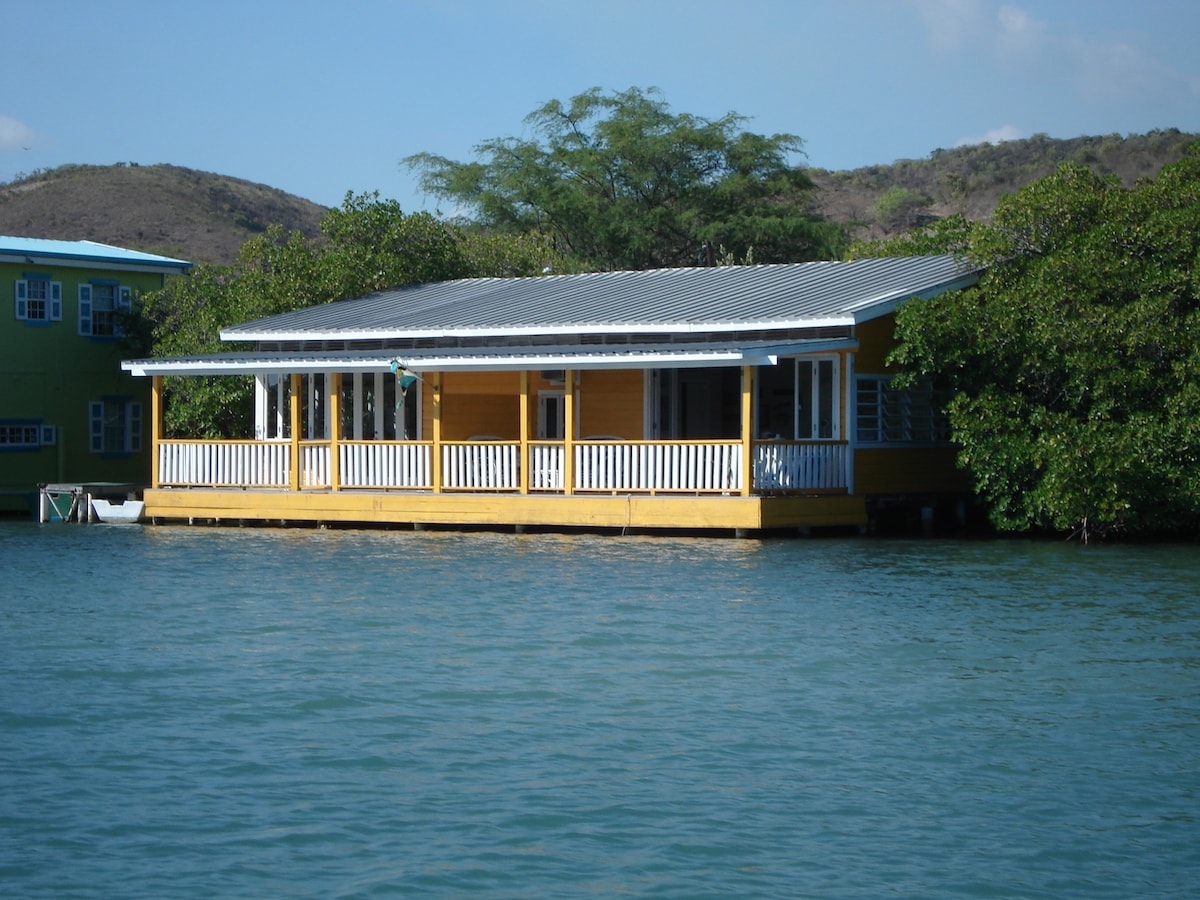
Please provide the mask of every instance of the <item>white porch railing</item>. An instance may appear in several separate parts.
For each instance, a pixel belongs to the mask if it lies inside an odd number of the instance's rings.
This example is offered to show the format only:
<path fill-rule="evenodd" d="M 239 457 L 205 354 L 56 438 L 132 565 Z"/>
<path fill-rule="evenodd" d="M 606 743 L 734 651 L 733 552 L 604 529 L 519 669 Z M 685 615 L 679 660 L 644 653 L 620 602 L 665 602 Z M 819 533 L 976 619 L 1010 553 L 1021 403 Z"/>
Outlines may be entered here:
<path fill-rule="evenodd" d="M 760 491 L 798 491 L 848 489 L 848 453 L 846 444 L 829 442 L 773 442 L 755 444 L 754 473 L 755 488 Z"/>
<path fill-rule="evenodd" d="M 573 444 L 573 490 L 581 492 L 638 492 L 733 493 L 742 491 L 742 444 L 737 441 L 603 441 L 580 441 Z M 281 487 L 289 486 L 291 443 L 284 441 L 159 441 L 159 484 L 188 487 L 218 486 Z M 850 489 L 849 449 L 845 443 L 772 441 L 753 445 L 753 491 L 762 492 L 838 491 Z M 433 444 L 429 442 L 389 442 L 355 441 L 338 443 L 338 488 L 433 490 Z M 450 491 L 519 491 L 521 487 L 521 443 L 515 441 L 479 440 L 441 443 L 441 488 Z M 541 441 L 528 443 L 529 491 L 562 492 L 565 484 L 565 449 L 562 443 Z M 330 443 L 321 441 L 300 442 L 300 486 L 307 490 L 333 487 Z"/>
<path fill-rule="evenodd" d="M 221 486 L 286 487 L 289 483 L 290 445 L 286 442 L 238 441 L 201 441 L 165 440 L 158 443 L 159 480 L 162 484 L 176 486 Z"/>
<path fill-rule="evenodd" d="M 329 443 L 312 442 L 300 444 L 300 455 L 301 461 L 300 472 L 301 476 L 300 481 L 302 488 L 321 488 L 330 487 L 332 483 L 330 464 L 331 457 Z"/>
<path fill-rule="evenodd" d="M 432 488 L 432 444 L 427 442 L 365 442 L 341 443 L 339 449 L 340 486 L 347 488 L 397 488 L 418 490 Z"/>
<path fill-rule="evenodd" d="M 647 492 L 652 491 L 709 492 L 739 492 L 742 484 L 741 464 L 742 448 L 738 441 L 660 441 L 642 442 L 600 441 L 579 443 L 574 446 L 575 488 L 581 491 Z"/>
<path fill-rule="evenodd" d="M 450 490 L 518 490 L 520 486 L 520 443 L 488 440 L 464 442 L 444 443 L 442 447 L 442 479 L 444 488 Z"/>
<path fill-rule="evenodd" d="M 565 466 L 565 449 L 560 443 L 539 443 L 529 445 L 531 463 L 529 488 L 536 491 L 563 491 Z"/>

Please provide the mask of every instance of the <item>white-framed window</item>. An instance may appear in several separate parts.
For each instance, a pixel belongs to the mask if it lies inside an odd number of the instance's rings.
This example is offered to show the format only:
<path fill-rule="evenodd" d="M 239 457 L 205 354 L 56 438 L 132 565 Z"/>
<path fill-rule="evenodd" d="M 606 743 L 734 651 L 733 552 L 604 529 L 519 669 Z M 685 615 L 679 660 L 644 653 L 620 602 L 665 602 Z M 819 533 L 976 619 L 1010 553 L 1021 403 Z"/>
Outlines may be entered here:
<path fill-rule="evenodd" d="M 838 440 L 840 436 L 840 410 L 839 405 L 840 359 L 836 357 L 824 357 L 808 358 L 801 357 L 796 359 L 796 397 L 797 405 L 796 428 L 796 440 Z"/>
<path fill-rule="evenodd" d="M 78 333 L 85 336 L 104 337 L 119 337 L 122 333 L 120 321 L 122 314 L 128 313 L 131 308 L 132 289 L 109 280 L 95 280 L 89 283 L 78 285 Z"/>
<path fill-rule="evenodd" d="M 9 419 L 0 421 L 0 451 L 19 450 L 35 450 L 39 448 L 45 443 L 42 439 L 43 428 L 53 428 L 53 426 L 42 426 L 39 420 L 25 420 Z"/>
<path fill-rule="evenodd" d="M 107 455 L 125 455 L 141 451 L 142 444 L 142 405 L 125 397 L 106 397 L 89 403 L 89 452 Z"/>
<path fill-rule="evenodd" d="M 26 273 L 25 277 L 15 281 L 14 288 L 15 306 L 14 310 L 16 319 L 34 323 L 57 321 L 62 319 L 62 288 L 60 282 L 53 281 L 47 276 Z"/>
<path fill-rule="evenodd" d="M 891 376 L 863 375 L 856 378 L 856 436 L 859 443 L 945 443 L 950 441 L 950 429 L 948 419 L 944 411 L 945 397 L 935 390 L 928 379 L 921 379 L 909 388 L 893 388 Z"/>

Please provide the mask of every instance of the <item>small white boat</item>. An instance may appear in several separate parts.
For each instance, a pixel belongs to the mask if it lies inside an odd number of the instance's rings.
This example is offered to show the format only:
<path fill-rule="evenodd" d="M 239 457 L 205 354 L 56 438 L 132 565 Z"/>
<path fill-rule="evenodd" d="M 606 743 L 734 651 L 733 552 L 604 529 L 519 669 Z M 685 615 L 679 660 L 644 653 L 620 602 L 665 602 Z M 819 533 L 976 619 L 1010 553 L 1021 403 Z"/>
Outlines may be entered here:
<path fill-rule="evenodd" d="M 118 524 L 130 524 L 137 523 L 141 518 L 144 508 L 144 501 L 128 500 L 118 503 L 114 503 L 101 499 L 92 499 L 91 504 L 95 514 L 103 523 Z"/>

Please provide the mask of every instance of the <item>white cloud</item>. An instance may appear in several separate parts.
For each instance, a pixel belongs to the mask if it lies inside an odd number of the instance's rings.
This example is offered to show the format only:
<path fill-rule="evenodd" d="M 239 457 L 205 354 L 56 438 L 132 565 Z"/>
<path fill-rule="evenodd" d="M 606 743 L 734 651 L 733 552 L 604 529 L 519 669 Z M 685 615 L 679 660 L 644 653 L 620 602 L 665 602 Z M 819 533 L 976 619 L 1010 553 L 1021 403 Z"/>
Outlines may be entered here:
<path fill-rule="evenodd" d="M 985 9 L 982 0 L 912 0 L 923 22 L 931 48 L 938 50 L 958 50 L 976 41 L 975 35 L 986 18 Z"/>
<path fill-rule="evenodd" d="M 1184 92 L 1192 96 L 1200 96 L 1200 80 L 1171 68 L 1137 44 L 1147 36 L 1132 34 L 1126 39 L 1117 40 L 1098 31 L 1085 31 L 1079 23 L 1055 26 L 1012 4 L 1004 4 L 997 9 L 994 50 L 999 61 L 1009 68 L 1044 80 L 1062 78 L 1071 83 L 1081 99 L 1097 103 L 1128 103 L 1157 94 L 1169 95 Z"/>
<path fill-rule="evenodd" d="M 1001 5 L 996 14 L 996 21 L 998 28 L 996 32 L 997 50 L 1003 60 L 1020 63 L 1040 56 L 1052 48 L 1047 45 L 1053 42 L 1048 34 L 1046 25 L 1018 7 L 1010 5 Z"/>
<path fill-rule="evenodd" d="M 34 130 L 15 119 L 0 113 L 0 150 L 19 150 L 28 149 L 37 142 L 38 136 Z"/>
<path fill-rule="evenodd" d="M 1027 136 L 1019 127 L 1009 124 L 997 128 L 993 129 L 980 136 L 964 137 L 955 142 L 955 147 L 983 144 L 992 144 L 1021 139 Z"/>
<path fill-rule="evenodd" d="M 1039 6 L 1028 0 L 906 0 L 919 17 L 931 51 L 978 57 L 977 67 L 988 58 L 1007 75 L 1048 85 L 1060 85 L 1073 92 L 1078 101 L 1096 105 L 1136 103 L 1152 95 L 1200 98 L 1200 78 L 1172 67 L 1149 49 L 1150 35 L 1127 29 L 1118 36 L 1100 20 L 1084 18 L 1044 18 L 1038 14 Z"/>

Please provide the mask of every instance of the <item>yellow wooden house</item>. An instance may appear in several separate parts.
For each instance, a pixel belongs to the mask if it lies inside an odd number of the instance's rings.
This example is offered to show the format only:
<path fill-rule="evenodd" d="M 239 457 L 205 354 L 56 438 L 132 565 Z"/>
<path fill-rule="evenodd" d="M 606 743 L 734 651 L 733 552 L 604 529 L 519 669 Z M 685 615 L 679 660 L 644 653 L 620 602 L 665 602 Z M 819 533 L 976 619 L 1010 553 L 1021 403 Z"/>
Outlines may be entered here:
<path fill-rule="evenodd" d="M 872 501 L 965 493 L 936 395 L 927 386 L 894 390 L 886 362 L 898 305 L 973 285 L 980 274 L 953 256 L 462 280 L 404 287 L 226 328 L 222 339 L 253 344 L 253 351 L 190 357 L 124 361 L 124 370 L 152 378 L 153 481 L 145 493 L 145 515 L 155 520 L 634 530 L 672 529 L 744 532 L 829 526 L 866 527 Z M 166 439 L 162 430 L 162 377 L 202 375 L 254 378 L 255 419 L 241 440 Z"/>

